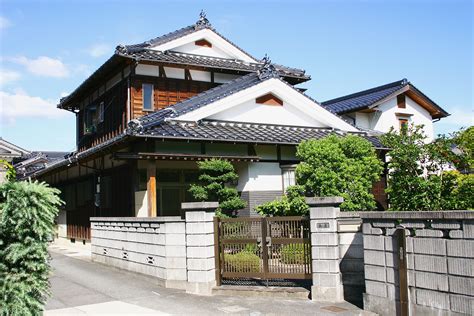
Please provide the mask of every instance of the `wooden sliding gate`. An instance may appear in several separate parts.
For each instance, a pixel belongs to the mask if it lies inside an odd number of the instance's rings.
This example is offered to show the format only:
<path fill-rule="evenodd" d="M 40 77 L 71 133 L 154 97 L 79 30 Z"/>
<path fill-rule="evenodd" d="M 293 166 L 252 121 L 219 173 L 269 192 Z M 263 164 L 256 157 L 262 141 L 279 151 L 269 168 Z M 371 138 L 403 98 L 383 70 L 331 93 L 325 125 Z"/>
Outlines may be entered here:
<path fill-rule="evenodd" d="M 300 217 L 246 217 L 244 218 L 215 219 L 216 269 L 217 282 L 219 286 L 222 279 L 260 279 L 264 280 L 279 279 L 311 279 L 311 254 L 310 231 L 310 222 L 308 218 Z"/>

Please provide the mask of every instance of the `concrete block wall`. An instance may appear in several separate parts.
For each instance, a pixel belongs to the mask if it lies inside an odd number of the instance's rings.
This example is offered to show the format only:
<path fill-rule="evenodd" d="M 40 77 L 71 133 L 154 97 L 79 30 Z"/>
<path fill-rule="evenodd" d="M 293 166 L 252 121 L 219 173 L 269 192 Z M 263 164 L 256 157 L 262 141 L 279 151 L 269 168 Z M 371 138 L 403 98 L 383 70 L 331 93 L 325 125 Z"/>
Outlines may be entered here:
<path fill-rule="evenodd" d="M 365 283 L 363 275 L 364 270 L 361 225 L 361 221 L 358 213 L 340 212 L 339 206 L 344 200 L 339 197 L 321 197 L 317 198 L 307 198 L 307 202 L 310 207 L 313 282 L 312 291 L 312 299 L 320 301 L 341 301 L 346 300 L 361 306 Z"/>
<path fill-rule="evenodd" d="M 185 219 L 176 216 L 148 218 L 124 217 L 91 218 L 91 244 L 92 260 L 119 268 L 152 276 L 156 278 L 164 287 L 183 289 L 190 293 L 208 295 L 215 284 L 214 247 L 214 233 L 213 218 L 218 204 L 213 202 L 183 203 L 182 207 L 185 212 Z"/>
<path fill-rule="evenodd" d="M 185 230 L 185 221 L 179 217 L 143 218 L 117 218 L 91 218 L 91 240 L 92 260 L 119 268 L 153 276 L 161 280 L 164 286 L 175 288 L 185 289 L 187 280 Z"/>
<path fill-rule="evenodd" d="M 361 214 L 363 221 L 363 241 L 364 247 L 366 292 L 364 296 L 364 308 L 382 315 L 394 315 L 399 312 L 399 284 L 398 265 L 399 247 L 397 239 L 394 235 L 398 224 L 406 233 L 406 255 L 408 283 L 408 296 L 410 313 L 414 315 L 420 314 L 433 315 L 474 315 L 474 211 L 444 211 L 442 212 L 369 212 Z"/>

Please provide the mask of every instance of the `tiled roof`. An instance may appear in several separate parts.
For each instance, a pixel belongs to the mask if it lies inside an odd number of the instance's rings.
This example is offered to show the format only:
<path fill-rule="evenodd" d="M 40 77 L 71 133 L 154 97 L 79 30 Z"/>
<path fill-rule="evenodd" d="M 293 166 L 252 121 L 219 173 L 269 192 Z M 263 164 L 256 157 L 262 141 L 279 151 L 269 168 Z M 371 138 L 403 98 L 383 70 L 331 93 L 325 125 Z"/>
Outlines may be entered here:
<path fill-rule="evenodd" d="M 360 110 L 366 108 L 375 103 L 379 101 L 404 87 L 410 83 L 405 79 L 401 80 L 384 85 L 345 96 L 330 100 L 321 103 L 321 105 L 333 112 L 340 114 Z"/>
<path fill-rule="evenodd" d="M 198 123 L 190 123 L 173 121 L 171 122 L 163 122 L 155 126 L 146 129 L 135 136 L 152 137 L 166 139 L 176 139 L 197 140 L 248 143 L 288 144 L 295 145 L 299 144 L 302 140 L 313 139 L 318 139 L 333 133 L 344 135 L 349 133 L 338 130 L 327 128 L 306 127 L 248 123 L 215 121 L 202 121 Z M 378 138 L 364 133 L 356 133 L 371 142 L 376 148 L 382 148 L 383 146 Z"/>
<path fill-rule="evenodd" d="M 210 23 L 206 17 L 206 14 L 202 11 L 201 11 L 199 19 L 195 24 L 177 30 L 155 38 L 145 42 L 137 44 L 129 45 L 124 46 L 128 49 L 132 50 L 138 50 L 149 47 L 154 46 L 158 46 L 193 33 L 203 29 L 208 29 L 212 31 L 221 37 L 229 43 L 251 58 L 257 61 L 257 59 L 244 50 L 215 30 Z"/>
<path fill-rule="evenodd" d="M 199 55 L 172 51 L 166 51 L 164 52 L 146 48 L 141 49 L 125 50 L 117 49 L 116 54 L 123 57 L 130 58 L 140 61 L 152 61 L 191 66 L 202 66 L 214 68 L 233 70 L 237 70 L 249 72 L 256 72 L 262 64 L 260 63 L 249 63 L 239 60 Z M 280 72 L 282 76 L 293 77 L 297 78 L 308 79 L 309 77 L 304 70 L 279 65 L 275 65 L 276 69 Z"/>

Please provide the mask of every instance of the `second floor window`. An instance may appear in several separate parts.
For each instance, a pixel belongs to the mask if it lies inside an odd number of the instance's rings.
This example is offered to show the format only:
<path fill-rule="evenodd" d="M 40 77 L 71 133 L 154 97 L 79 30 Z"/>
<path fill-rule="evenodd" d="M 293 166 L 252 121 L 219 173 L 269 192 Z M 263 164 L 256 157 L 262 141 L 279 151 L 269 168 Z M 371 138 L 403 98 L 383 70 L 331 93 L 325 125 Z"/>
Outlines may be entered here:
<path fill-rule="evenodd" d="M 143 103 L 143 110 L 148 111 L 153 111 L 153 106 L 154 108 L 153 101 L 154 96 L 153 89 L 153 84 L 144 84 L 142 85 Z"/>

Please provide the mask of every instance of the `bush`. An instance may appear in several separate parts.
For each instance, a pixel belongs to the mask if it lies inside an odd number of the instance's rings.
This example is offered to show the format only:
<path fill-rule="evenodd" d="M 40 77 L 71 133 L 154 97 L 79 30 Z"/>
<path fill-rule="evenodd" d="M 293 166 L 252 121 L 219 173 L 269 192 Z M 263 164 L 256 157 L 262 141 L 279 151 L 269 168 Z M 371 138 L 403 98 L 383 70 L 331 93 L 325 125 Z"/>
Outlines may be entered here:
<path fill-rule="evenodd" d="M 6 182 L 0 186 L 0 315 L 40 315 L 49 292 L 49 284 L 48 280 L 50 269 L 48 262 L 47 244 L 54 232 L 54 220 L 58 212 L 58 207 L 63 202 L 58 198 L 59 190 L 48 187 L 46 183 L 30 182 Z"/>
<path fill-rule="evenodd" d="M 197 201 L 215 201 L 219 202 L 219 206 L 216 212 L 218 216 L 223 218 L 231 216 L 238 210 L 246 207 L 245 201 L 241 200 L 236 189 L 230 186 L 238 182 L 238 176 L 235 172 L 233 165 L 228 161 L 217 159 L 212 159 L 198 162 L 199 172 L 200 170 L 199 184 L 192 184 L 189 191 Z"/>
<path fill-rule="evenodd" d="M 234 254 L 224 254 L 224 261 L 227 269 L 227 271 L 252 273 L 253 272 L 260 272 L 260 265 L 261 261 L 260 257 L 255 254 L 255 253 L 248 250 L 244 250 Z"/>
<path fill-rule="evenodd" d="M 383 170 L 382 161 L 378 159 L 374 146 L 368 141 L 361 137 L 354 135 L 349 135 L 342 137 L 333 134 L 318 140 L 312 139 L 301 142 L 297 149 L 297 157 L 301 160 L 296 169 L 296 178 L 298 184 L 303 186 L 306 194 L 322 197 L 327 196 L 342 196 L 344 200 L 340 207 L 342 211 L 362 211 L 371 210 L 376 207 L 374 197 L 371 191 L 374 182 L 379 179 Z"/>
<path fill-rule="evenodd" d="M 301 186 L 290 186 L 287 190 L 286 195 L 279 199 L 262 204 L 256 207 L 256 212 L 262 215 L 266 216 L 270 215 L 275 216 L 304 216 L 309 214 L 309 207 L 306 202 L 304 196 L 304 188 Z"/>
<path fill-rule="evenodd" d="M 311 262 L 310 245 L 308 244 L 290 244 L 282 246 L 281 251 L 281 262 L 287 264 L 307 264 Z"/>

